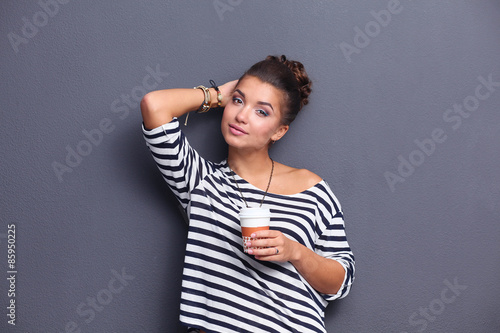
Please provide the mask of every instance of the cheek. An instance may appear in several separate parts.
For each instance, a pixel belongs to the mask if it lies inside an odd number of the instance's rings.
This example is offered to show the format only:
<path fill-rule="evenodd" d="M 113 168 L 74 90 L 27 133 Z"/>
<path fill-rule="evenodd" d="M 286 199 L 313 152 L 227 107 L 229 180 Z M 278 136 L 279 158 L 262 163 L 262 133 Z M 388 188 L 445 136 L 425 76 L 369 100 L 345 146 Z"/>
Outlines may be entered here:
<path fill-rule="evenodd" d="M 229 120 L 231 112 L 231 109 L 227 106 L 226 106 L 223 111 L 222 118 L 222 123 L 227 123 Z"/>
<path fill-rule="evenodd" d="M 222 119 L 225 120 L 227 120 L 231 118 L 234 118 L 235 112 L 235 106 L 231 104 L 227 104 L 229 105 L 226 105 L 223 111 L 223 115 Z"/>
<path fill-rule="evenodd" d="M 226 106 L 223 111 L 221 122 L 220 127 L 221 125 L 221 131 L 223 135 L 227 134 L 229 131 L 229 127 L 228 129 L 229 123 L 231 123 L 232 122 L 234 118 L 232 115 L 231 108 L 228 106 Z"/>
<path fill-rule="evenodd" d="M 276 127 L 272 127 L 267 124 L 265 124 L 259 128 L 259 137 L 264 141 L 268 141 L 274 134 L 276 129 L 274 128 Z"/>

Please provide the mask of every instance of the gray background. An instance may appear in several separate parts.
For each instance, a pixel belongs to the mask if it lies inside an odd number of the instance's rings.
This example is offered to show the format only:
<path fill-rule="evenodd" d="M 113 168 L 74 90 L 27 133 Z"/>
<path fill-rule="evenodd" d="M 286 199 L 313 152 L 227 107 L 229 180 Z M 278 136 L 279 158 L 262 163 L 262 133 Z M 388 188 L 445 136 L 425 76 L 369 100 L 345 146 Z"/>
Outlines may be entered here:
<path fill-rule="evenodd" d="M 174 200 L 155 167 L 142 138 L 138 99 L 150 88 L 192 87 L 212 79 L 219 83 L 238 78 L 247 67 L 269 54 L 283 54 L 303 62 L 315 84 L 310 101 L 285 138 L 272 148 L 272 157 L 284 163 L 312 170 L 328 181 L 344 207 L 349 240 L 356 257 L 356 279 L 349 297 L 331 304 L 325 317 L 328 332 L 500 332 L 500 264 L 499 260 L 500 136 L 500 3 L 496 1 L 402 1 L 377 23 L 375 16 L 392 5 L 390 1 L 253 1 L 227 0 L 205 1 L 56 1 L 26 2 L 7 0 L 0 3 L 1 218 L 0 233 L 0 276 L 7 276 L 7 224 L 15 224 L 17 233 L 16 327 L 7 324 L 7 279 L 0 278 L 1 311 L 0 332 L 62 332 L 73 326 L 82 332 L 179 332 L 178 308 L 186 226 Z M 192 116 L 185 130 L 193 145 L 209 159 L 222 160 L 226 151 L 219 130 L 220 111 Z M 52 164 L 66 165 L 67 147 L 87 154 L 57 177 Z M 465 103 L 470 110 L 463 116 L 448 110 Z M 391 190 L 385 175 L 389 172 L 398 179 Z M 401 159 L 412 160 L 417 167 L 399 166 Z M 488 91 L 479 77 L 496 82 Z M 115 279 L 113 270 L 126 275 L 125 283 Z M 432 146 L 427 140 L 437 131 L 439 141 Z M 428 144 L 420 154 L 415 139 Z M 107 132 L 100 137 L 95 130 L 101 124 Z M 146 76 L 153 69 L 162 72 L 155 78 Z M 92 144 L 83 132 L 94 133 Z M 91 307 L 92 298 L 102 303 Z M 482 97 L 476 100 L 476 87 Z"/>

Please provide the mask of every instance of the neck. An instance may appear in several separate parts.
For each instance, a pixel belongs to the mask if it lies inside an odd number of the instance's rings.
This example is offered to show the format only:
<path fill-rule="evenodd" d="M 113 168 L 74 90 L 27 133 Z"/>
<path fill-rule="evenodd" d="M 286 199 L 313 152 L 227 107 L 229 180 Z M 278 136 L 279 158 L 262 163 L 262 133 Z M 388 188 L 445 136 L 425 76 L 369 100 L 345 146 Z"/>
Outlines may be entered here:
<path fill-rule="evenodd" d="M 227 161 L 230 167 L 236 174 L 250 182 L 254 181 L 259 182 L 259 179 L 264 176 L 268 177 L 272 166 L 272 162 L 267 149 L 260 151 L 251 152 L 238 150 L 231 147 L 229 147 Z"/>

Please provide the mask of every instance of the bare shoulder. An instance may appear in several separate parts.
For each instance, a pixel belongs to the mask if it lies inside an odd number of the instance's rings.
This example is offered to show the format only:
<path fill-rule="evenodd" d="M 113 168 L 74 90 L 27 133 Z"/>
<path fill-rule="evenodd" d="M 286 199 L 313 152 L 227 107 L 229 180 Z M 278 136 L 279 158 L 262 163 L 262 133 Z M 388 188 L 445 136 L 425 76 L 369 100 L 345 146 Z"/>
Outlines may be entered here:
<path fill-rule="evenodd" d="M 308 189 L 312 187 L 321 181 L 322 181 L 322 178 L 316 174 L 306 169 L 301 169 L 295 168 L 278 163 L 277 174 L 279 182 L 275 183 L 277 185 L 275 189 L 277 193 L 286 194 L 292 194 L 299 193 Z"/>
<path fill-rule="evenodd" d="M 313 186 L 322 180 L 322 178 L 316 174 L 306 169 L 301 169 L 291 168 L 290 176 L 291 180 L 297 181 L 298 180 L 304 184 L 308 188 Z"/>

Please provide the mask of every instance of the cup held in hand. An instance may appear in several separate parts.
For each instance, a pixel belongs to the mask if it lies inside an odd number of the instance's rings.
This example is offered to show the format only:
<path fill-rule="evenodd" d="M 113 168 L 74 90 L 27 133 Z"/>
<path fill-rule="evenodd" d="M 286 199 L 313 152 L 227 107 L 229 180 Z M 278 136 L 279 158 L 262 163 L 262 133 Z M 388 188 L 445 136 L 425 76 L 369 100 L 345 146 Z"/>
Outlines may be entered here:
<path fill-rule="evenodd" d="M 268 230 L 270 223 L 270 212 L 268 208 L 256 207 L 251 207 L 249 208 L 242 208 L 239 215 L 240 219 L 240 223 L 242 231 L 242 235 L 243 247 L 245 253 L 248 253 L 248 248 L 246 244 L 251 238 L 251 234 L 257 231 L 262 230 Z"/>

